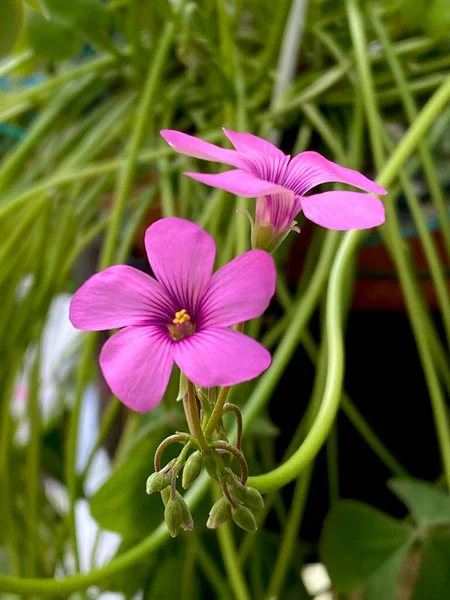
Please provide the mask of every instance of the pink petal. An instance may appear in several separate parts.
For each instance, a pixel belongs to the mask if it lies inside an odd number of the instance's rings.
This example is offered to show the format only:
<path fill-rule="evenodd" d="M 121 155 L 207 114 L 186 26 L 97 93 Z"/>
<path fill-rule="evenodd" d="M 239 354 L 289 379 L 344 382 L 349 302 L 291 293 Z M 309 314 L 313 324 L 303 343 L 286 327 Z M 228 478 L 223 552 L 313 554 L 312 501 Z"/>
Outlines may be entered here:
<path fill-rule="evenodd" d="M 371 228 L 382 224 L 385 220 L 385 211 L 382 202 L 377 198 L 363 193 L 344 191 L 330 191 L 301 198 L 302 209 L 306 217 L 317 224 L 330 229 L 342 230 Z"/>
<path fill-rule="evenodd" d="M 296 195 L 302 195 L 312 188 L 323 183 L 338 182 L 348 184 L 367 191 L 383 195 L 387 193 L 386 190 L 357 171 L 343 167 L 327 159 L 321 155 L 312 151 L 308 151 L 299 154 L 292 159 L 289 165 L 286 179 L 283 183 L 284 186 L 294 191 Z"/>
<path fill-rule="evenodd" d="M 228 386 L 252 379 L 257 376 L 269 367 L 271 362 L 270 353 L 256 341 L 243 334 L 229 329 L 212 328 L 199 332 L 174 344 L 175 354 L 175 361 L 184 374 L 197 385 L 204 387 Z"/>
<path fill-rule="evenodd" d="M 156 280 L 135 268 L 124 265 L 116 265 L 94 275 L 84 283 L 73 296 L 70 307 L 70 320 L 76 329 L 98 331 L 165 320 L 172 317 L 175 307 L 163 288 Z"/>
<path fill-rule="evenodd" d="M 283 152 L 271 143 L 257 136 L 247 133 L 243 133 L 237 132 L 223 128 L 224 133 L 232 143 L 238 152 L 245 154 L 249 151 L 257 153 L 270 154 L 280 157 L 284 157 L 285 156 Z"/>
<path fill-rule="evenodd" d="M 267 252 L 255 249 L 240 255 L 220 269 L 214 274 L 202 300 L 199 325 L 202 329 L 217 326 L 228 326 L 246 321 L 259 316 L 266 310 L 275 291 L 276 277 L 276 269 L 273 259 Z"/>
<path fill-rule="evenodd" d="M 173 365 L 173 343 L 167 334 L 158 326 L 146 326 L 144 327 L 128 327 L 115 334 L 105 343 L 100 354 L 100 365 L 104 376 L 112 392 L 128 407 L 138 412 L 146 412 L 153 409 L 161 400 L 167 387 Z"/>
<path fill-rule="evenodd" d="M 184 173 L 196 180 L 211 186 L 219 188 L 239 196 L 250 197 L 254 197 L 265 194 L 280 193 L 287 191 L 282 187 L 269 181 L 263 180 L 256 176 L 241 170 L 232 170 L 217 174 L 190 173 Z"/>
<path fill-rule="evenodd" d="M 156 276 L 177 304 L 176 310 L 186 309 L 192 318 L 196 315 L 198 301 L 210 281 L 215 257 L 215 243 L 211 236 L 195 223 L 175 217 L 160 219 L 148 228 L 145 235 L 145 245 L 150 264 Z"/>
<path fill-rule="evenodd" d="M 291 228 L 295 218 L 301 209 L 301 199 L 292 192 L 288 192 L 283 194 L 269 195 L 260 196 L 256 200 L 255 220 L 258 225 L 272 225 L 277 234 Z"/>
<path fill-rule="evenodd" d="M 190 135 L 174 130 L 162 130 L 160 133 L 167 143 L 176 151 L 182 154 L 189 156 L 206 160 L 211 160 L 238 167 L 242 166 L 243 162 L 235 150 L 225 149 Z"/>

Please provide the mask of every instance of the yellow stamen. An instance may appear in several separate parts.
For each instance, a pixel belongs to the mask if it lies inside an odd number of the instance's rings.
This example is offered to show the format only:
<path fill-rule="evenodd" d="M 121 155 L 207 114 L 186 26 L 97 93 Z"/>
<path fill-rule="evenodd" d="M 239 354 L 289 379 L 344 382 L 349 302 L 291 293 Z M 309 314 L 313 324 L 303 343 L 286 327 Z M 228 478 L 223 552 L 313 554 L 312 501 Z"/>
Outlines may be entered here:
<path fill-rule="evenodd" d="M 188 315 L 185 309 L 183 309 L 175 313 L 175 318 L 173 319 L 173 323 L 176 324 L 182 324 L 186 322 L 191 320 L 191 318 L 189 314 Z"/>

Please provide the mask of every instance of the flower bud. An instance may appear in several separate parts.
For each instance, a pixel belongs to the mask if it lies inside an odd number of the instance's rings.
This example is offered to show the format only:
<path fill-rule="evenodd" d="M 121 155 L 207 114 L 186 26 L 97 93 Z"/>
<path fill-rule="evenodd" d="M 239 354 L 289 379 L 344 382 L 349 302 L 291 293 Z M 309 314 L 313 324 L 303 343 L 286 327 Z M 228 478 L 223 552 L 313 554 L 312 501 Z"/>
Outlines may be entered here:
<path fill-rule="evenodd" d="M 182 510 L 182 514 L 181 527 L 186 531 L 192 531 L 194 527 L 194 522 L 189 508 L 187 504 L 181 495 L 177 490 L 176 494 L 176 498 L 180 505 Z"/>
<path fill-rule="evenodd" d="M 189 488 L 191 484 L 195 481 L 200 474 L 202 470 L 203 466 L 203 457 L 199 451 L 196 451 L 190 455 L 185 464 L 183 469 L 182 482 L 182 487 L 185 489 Z"/>
<path fill-rule="evenodd" d="M 217 472 L 217 465 L 215 461 L 211 456 L 205 455 L 204 460 L 204 464 L 208 473 L 208 474 L 213 480 L 218 482 L 219 478 Z"/>
<path fill-rule="evenodd" d="M 257 531 L 257 526 L 255 518 L 252 512 L 247 508 L 243 506 L 239 506 L 231 509 L 232 517 L 235 523 L 240 527 L 248 532 L 253 533 Z"/>
<path fill-rule="evenodd" d="M 161 498 L 164 504 L 165 507 L 170 498 L 170 489 L 171 488 L 167 487 L 161 491 Z"/>
<path fill-rule="evenodd" d="M 264 502 L 263 498 L 257 489 L 250 487 L 246 487 L 245 492 L 244 505 L 248 507 L 249 509 L 254 510 L 262 510 L 264 507 Z"/>
<path fill-rule="evenodd" d="M 234 501 L 239 504 L 245 504 L 246 498 L 246 488 L 243 486 L 238 485 L 234 484 L 230 484 L 229 487 L 229 492 Z"/>
<path fill-rule="evenodd" d="M 156 472 L 149 476 L 146 482 L 146 493 L 151 494 L 156 492 L 160 492 L 170 484 L 171 478 L 170 473 Z"/>
<path fill-rule="evenodd" d="M 227 499 L 223 497 L 215 502 L 210 511 L 208 520 L 206 524 L 209 529 L 215 529 L 224 523 L 231 519 L 231 507 Z"/>
<path fill-rule="evenodd" d="M 178 499 L 173 500 L 169 499 L 166 505 L 164 513 L 164 517 L 167 528 L 169 532 L 172 537 L 176 537 L 178 534 L 181 526 L 182 520 L 182 507 L 178 500 Z"/>

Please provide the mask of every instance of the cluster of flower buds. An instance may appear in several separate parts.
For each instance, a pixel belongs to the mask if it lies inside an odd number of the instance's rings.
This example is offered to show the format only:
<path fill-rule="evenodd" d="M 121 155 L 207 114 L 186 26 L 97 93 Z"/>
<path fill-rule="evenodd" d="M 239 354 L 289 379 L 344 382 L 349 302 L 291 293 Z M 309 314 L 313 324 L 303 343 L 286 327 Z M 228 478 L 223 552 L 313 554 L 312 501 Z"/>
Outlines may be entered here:
<path fill-rule="evenodd" d="M 239 409 L 236 405 L 224 402 L 225 392 L 216 399 L 214 390 L 209 390 L 191 385 L 190 393 L 194 395 L 195 402 L 189 403 L 189 394 L 185 379 L 182 375 L 180 388 L 191 433 L 179 432 L 165 439 L 158 448 L 155 455 L 155 472 L 147 478 L 146 488 L 147 494 L 160 493 L 165 507 L 164 518 L 170 534 L 175 537 L 181 529 L 190 530 L 194 527 L 192 516 L 185 501 L 177 489 L 177 481 L 180 475 L 182 487 L 187 490 L 204 471 L 219 484 L 223 494 L 211 509 L 207 523 L 207 528 L 214 529 L 228 521 L 233 521 L 240 527 L 249 532 L 256 532 L 257 526 L 254 513 L 264 507 L 263 498 L 256 489 L 246 486 L 248 467 L 241 448 L 242 426 L 242 417 Z M 237 421 L 237 440 L 235 445 L 228 442 L 222 423 L 222 415 L 227 412 L 233 412 Z M 162 454 L 166 448 L 176 442 L 184 446 L 178 456 L 161 468 Z M 194 436 L 193 420 L 200 425 L 202 440 Z"/>

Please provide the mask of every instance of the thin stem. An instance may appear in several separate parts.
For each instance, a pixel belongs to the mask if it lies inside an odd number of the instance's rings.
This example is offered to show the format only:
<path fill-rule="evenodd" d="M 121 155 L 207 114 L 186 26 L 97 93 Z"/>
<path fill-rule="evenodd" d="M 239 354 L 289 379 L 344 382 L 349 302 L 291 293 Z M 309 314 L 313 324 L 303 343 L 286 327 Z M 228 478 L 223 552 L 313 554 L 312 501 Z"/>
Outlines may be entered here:
<path fill-rule="evenodd" d="M 231 387 L 225 387 L 221 389 L 218 397 L 208 421 L 204 433 L 206 438 L 209 439 L 216 429 L 217 428 L 222 417 L 224 405 L 225 405 L 227 397 L 230 391 Z"/>
<path fill-rule="evenodd" d="M 187 381 L 188 393 L 187 403 L 185 404 L 185 408 L 187 408 L 187 419 L 191 432 L 192 437 L 196 439 L 201 450 L 203 451 L 207 450 L 209 446 L 202 429 L 198 409 L 195 388 L 194 384 L 189 380 Z"/>
<path fill-rule="evenodd" d="M 172 44 L 175 28 L 175 22 L 168 22 L 165 26 L 160 39 L 155 56 L 149 67 L 137 112 L 135 125 L 130 140 L 127 160 L 124 166 L 119 172 L 117 188 L 112 217 L 100 260 L 100 268 L 103 269 L 110 265 L 113 259 L 114 251 L 118 238 L 123 215 L 134 177 L 138 158 L 138 154 L 144 140 L 150 119 L 153 114 L 155 97 L 159 90 L 159 81 L 165 65 L 166 58 Z"/>
<path fill-rule="evenodd" d="M 185 433 L 180 432 L 172 435 L 166 438 L 158 447 L 155 453 L 154 458 L 154 466 L 155 472 L 161 471 L 161 461 L 162 455 L 165 449 L 169 446 L 175 443 L 186 444 L 192 440 L 191 436 Z"/>
<path fill-rule="evenodd" d="M 238 556 L 233 537 L 232 529 L 230 523 L 226 523 L 217 528 L 217 534 L 220 548 L 228 578 L 236 600 L 252 600 L 244 577 L 239 565 Z M 216 499 L 221 496 L 216 491 Z"/>
<path fill-rule="evenodd" d="M 386 205 L 387 219 L 387 232 L 386 236 L 391 245 L 390 249 L 399 274 L 407 305 L 413 331 L 430 395 L 431 402 L 444 470 L 446 475 L 447 485 L 450 489 L 450 432 L 446 405 L 439 383 L 434 363 L 431 357 L 427 340 L 423 332 L 423 323 L 421 317 L 421 312 L 417 298 L 417 289 L 414 283 L 414 275 L 404 250 L 403 242 L 399 232 L 399 224 L 395 208 L 389 201 Z M 356 62 L 362 86 L 363 99 L 365 104 L 375 161 L 379 169 L 383 161 L 383 144 L 380 129 L 381 120 L 376 103 L 371 71 L 367 60 L 366 43 L 360 10 L 356 0 L 347 0 L 346 4 L 351 33 L 356 55 Z M 448 77 L 424 108 L 419 117 L 410 128 L 409 132 L 419 129 L 418 123 L 428 118 L 430 111 L 430 105 L 435 108 L 442 96 L 450 96 L 450 77 Z M 386 170 L 391 166 L 400 153 L 402 144 L 398 145 Z M 353 242 L 354 247 L 358 240 L 359 236 Z M 398 165 L 397 174 L 400 170 L 402 165 Z M 421 143 L 418 139 L 415 146 Z M 402 140 L 404 144 L 406 135 Z"/>
<path fill-rule="evenodd" d="M 241 482 L 244 486 L 248 478 L 248 466 L 243 454 L 234 446 L 226 442 L 221 440 L 214 442 L 213 447 L 216 450 L 224 450 L 232 454 L 238 461 L 240 465 L 241 469 Z"/>
<path fill-rule="evenodd" d="M 271 577 L 266 598 L 268 599 L 278 598 L 290 564 L 295 554 L 294 550 L 298 537 L 298 532 L 305 506 L 313 469 L 313 462 L 304 472 L 297 482 L 295 488 L 290 511 L 284 531 L 281 545 Z"/>
<path fill-rule="evenodd" d="M 201 541 L 193 534 L 192 540 L 199 564 L 219 599 L 224 600 L 229 599 L 230 593 L 226 580 L 223 578 L 222 574 L 218 569 L 215 563 Z"/>
<path fill-rule="evenodd" d="M 28 415 L 30 430 L 30 439 L 27 450 L 27 508 L 26 513 L 27 517 L 28 529 L 27 535 L 28 549 L 27 555 L 28 565 L 27 574 L 32 576 L 36 573 L 39 541 L 38 533 L 39 523 L 39 509 L 40 459 L 41 415 L 39 405 L 41 349 L 39 345 L 35 362 L 32 373 L 30 394 L 28 400 Z"/>
<path fill-rule="evenodd" d="M 231 403 L 226 403 L 223 408 L 223 413 L 228 412 L 232 412 L 235 414 L 237 422 L 236 444 L 236 448 L 240 451 L 242 450 L 242 437 L 243 423 L 241 409 L 240 411 L 239 407 Z"/>

